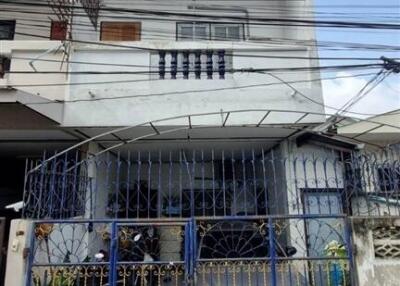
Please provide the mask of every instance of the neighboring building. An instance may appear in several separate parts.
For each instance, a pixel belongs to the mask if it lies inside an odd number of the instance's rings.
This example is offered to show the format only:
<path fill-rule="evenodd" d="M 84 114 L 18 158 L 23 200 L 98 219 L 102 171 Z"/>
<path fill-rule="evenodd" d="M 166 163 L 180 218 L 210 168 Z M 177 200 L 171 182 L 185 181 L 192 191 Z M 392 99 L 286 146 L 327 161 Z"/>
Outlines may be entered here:
<path fill-rule="evenodd" d="M 0 18 L 2 69 L 0 84 L 0 155 L 10 175 L 1 182 L 8 190 L 7 203 L 23 201 L 22 219 L 13 221 L 8 246 L 6 285 L 355 285 L 364 279 L 358 275 L 353 249 L 356 239 L 351 217 L 399 216 L 397 196 L 399 185 L 394 173 L 379 176 L 381 165 L 359 153 L 357 142 L 312 132 L 325 118 L 313 27 L 282 26 L 265 18 L 284 19 L 307 15 L 311 16 L 312 1 L 169 1 L 118 1 L 81 1 L 84 8 L 66 9 L 65 1 L 44 1 L 27 5 L 22 1 L 0 5 L 7 15 Z M 394 167 L 399 153 L 387 163 Z M 386 186 L 392 187 L 391 192 L 381 189 Z"/>
<path fill-rule="evenodd" d="M 359 168 L 360 177 L 365 178 L 363 184 L 369 195 L 357 197 L 358 205 L 364 206 L 369 205 L 373 213 L 373 217 L 359 217 L 353 219 L 354 245 L 356 251 L 355 260 L 361 285 L 396 285 L 400 282 L 397 273 L 400 267 L 398 238 L 400 238 L 399 204 L 400 176 L 400 134 L 399 130 L 400 124 L 400 110 L 395 110 L 384 114 L 368 118 L 364 121 L 347 124 L 337 130 L 339 136 L 359 141 L 363 147 L 359 155 L 372 163 L 365 165 L 361 164 Z M 384 147 L 384 152 L 379 148 Z"/>

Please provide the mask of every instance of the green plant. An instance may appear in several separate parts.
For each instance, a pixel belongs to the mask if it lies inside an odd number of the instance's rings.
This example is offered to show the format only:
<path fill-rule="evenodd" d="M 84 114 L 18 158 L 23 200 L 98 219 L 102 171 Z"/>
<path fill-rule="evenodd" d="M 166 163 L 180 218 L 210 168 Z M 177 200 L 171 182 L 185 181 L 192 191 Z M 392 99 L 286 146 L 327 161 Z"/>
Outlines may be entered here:
<path fill-rule="evenodd" d="M 349 272 L 347 269 L 347 251 L 345 245 L 342 244 L 335 240 L 333 240 L 327 244 L 324 249 L 326 256 L 328 256 L 336 259 L 332 261 L 328 261 L 329 276 L 328 279 L 329 286 L 342 286 L 349 285 L 350 280 L 349 277 Z"/>
<path fill-rule="evenodd" d="M 347 257 L 347 252 L 346 247 L 342 244 L 335 240 L 330 241 L 325 247 L 325 254 L 328 256 L 339 258 L 343 258 Z"/>

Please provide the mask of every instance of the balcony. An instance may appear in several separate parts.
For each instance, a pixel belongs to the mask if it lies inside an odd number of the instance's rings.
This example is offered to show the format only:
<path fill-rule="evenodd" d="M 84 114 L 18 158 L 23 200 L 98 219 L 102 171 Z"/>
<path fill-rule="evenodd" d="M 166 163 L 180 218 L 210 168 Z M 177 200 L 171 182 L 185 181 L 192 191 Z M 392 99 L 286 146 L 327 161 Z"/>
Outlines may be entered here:
<path fill-rule="evenodd" d="M 158 71 L 159 79 L 167 79 L 165 78 L 174 79 L 180 78 L 187 79 L 194 78 L 199 80 L 203 78 L 210 79 L 218 78 L 219 79 L 225 79 L 226 71 L 232 70 L 232 53 L 226 55 L 226 50 L 208 50 L 204 51 L 198 50 L 192 50 L 190 51 L 160 51 L 158 54 Z M 153 55 L 151 61 L 153 64 Z"/>

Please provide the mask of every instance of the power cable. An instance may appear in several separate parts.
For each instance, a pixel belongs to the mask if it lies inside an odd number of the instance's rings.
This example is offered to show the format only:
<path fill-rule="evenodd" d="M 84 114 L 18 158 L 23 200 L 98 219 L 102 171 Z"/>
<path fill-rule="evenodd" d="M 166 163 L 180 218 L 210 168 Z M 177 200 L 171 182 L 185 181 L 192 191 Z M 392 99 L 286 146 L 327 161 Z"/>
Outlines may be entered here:
<path fill-rule="evenodd" d="M 329 27 L 334 27 L 358 29 L 384 29 L 395 30 L 400 29 L 400 25 L 396 24 L 386 24 L 363 22 L 335 21 L 305 20 L 276 18 L 248 17 L 218 15 L 220 16 L 212 15 L 206 15 L 190 13 L 174 12 L 154 11 L 142 9 L 115 8 L 113 7 L 100 7 L 100 11 L 131 13 L 141 15 L 171 16 L 186 17 L 193 19 L 217 19 L 220 23 L 222 19 L 227 19 L 235 21 L 248 21 L 250 20 L 255 21 L 252 25 L 284 26 Z M 0 0 L 0 3 L 19 5 L 25 5 L 39 7 L 49 7 L 49 4 L 44 4 L 32 2 L 20 2 Z M 83 7 L 72 5 L 60 5 L 62 4 L 56 6 L 61 9 L 63 8 L 83 10 Z"/>

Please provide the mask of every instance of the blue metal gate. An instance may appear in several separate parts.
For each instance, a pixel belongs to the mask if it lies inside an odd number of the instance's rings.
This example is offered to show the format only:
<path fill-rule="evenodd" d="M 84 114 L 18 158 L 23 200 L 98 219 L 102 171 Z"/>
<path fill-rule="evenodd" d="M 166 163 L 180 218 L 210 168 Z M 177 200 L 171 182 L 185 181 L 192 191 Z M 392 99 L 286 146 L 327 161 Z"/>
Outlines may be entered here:
<path fill-rule="evenodd" d="M 399 213 L 400 208 L 398 176 L 398 160 L 383 160 L 334 152 L 325 158 L 309 156 L 282 159 L 272 151 L 252 150 L 211 152 L 150 153 L 106 154 L 100 158 L 82 159 L 79 153 L 67 154 L 61 159 L 27 163 L 30 170 L 26 176 L 24 217 L 34 220 L 26 285 L 44 286 L 107 285 L 239 285 L 347 286 L 354 285 L 351 234 L 348 217 L 352 215 L 375 215 Z"/>
<path fill-rule="evenodd" d="M 351 244 L 346 219 L 342 216 L 264 216 L 266 217 L 209 219 L 203 220 L 148 221 L 108 220 L 36 221 L 33 228 L 32 239 L 32 248 L 28 268 L 28 285 L 54 285 L 58 286 L 71 285 L 294 285 L 351 285 Z M 319 224 L 322 231 L 318 236 L 312 235 L 305 236 L 305 226 L 310 223 Z M 329 221 L 334 221 L 335 225 L 329 226 Z"/>

